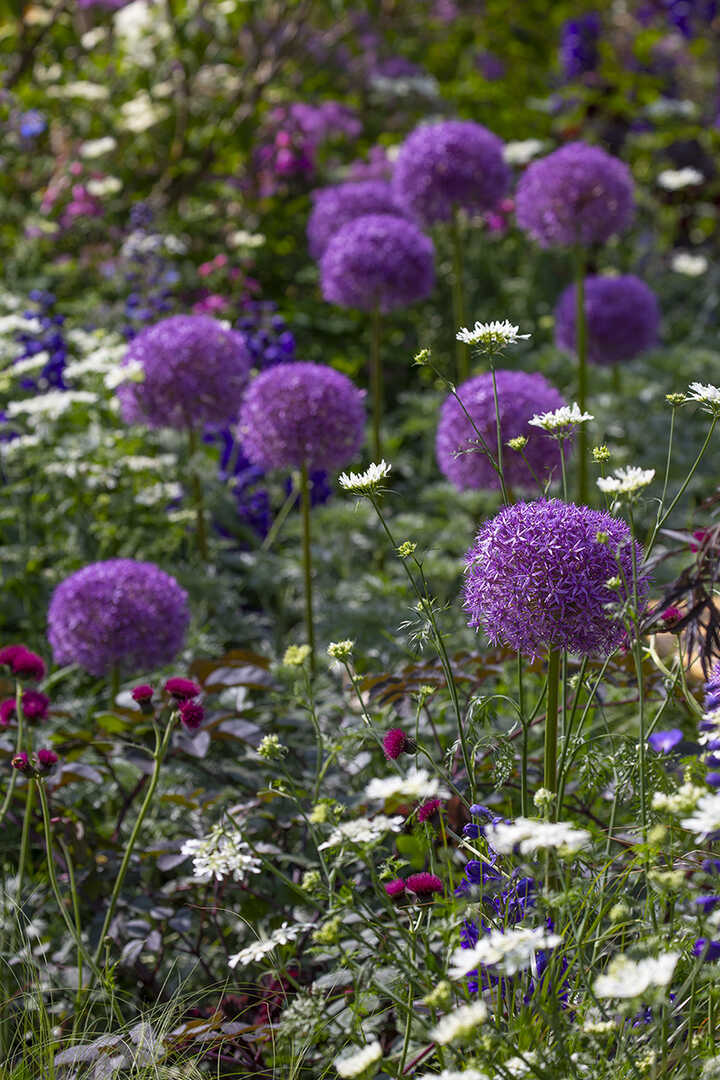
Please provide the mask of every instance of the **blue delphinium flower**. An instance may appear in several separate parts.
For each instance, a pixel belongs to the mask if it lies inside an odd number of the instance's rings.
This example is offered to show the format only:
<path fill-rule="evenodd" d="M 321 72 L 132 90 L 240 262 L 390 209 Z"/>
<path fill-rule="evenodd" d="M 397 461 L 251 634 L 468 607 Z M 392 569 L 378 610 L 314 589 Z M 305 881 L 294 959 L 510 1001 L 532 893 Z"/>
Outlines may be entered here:
<path fill-rule="evenodd" d="M 19 126 L 20 135 L 25 139 L 32 138 L 44 132 L 47 127 L 47 123 L 43 115 L 36 110 L 30 110 L 20 115 Z"/>
<path fill-rule="evenodd" d="M 560 53 L 560 61 L 566 79 L 571 80 L 596 70 L 599 60 L 598 44 L 602 25 L 598 12 L 590 12 L 565 21 L 561 30 Z"/>

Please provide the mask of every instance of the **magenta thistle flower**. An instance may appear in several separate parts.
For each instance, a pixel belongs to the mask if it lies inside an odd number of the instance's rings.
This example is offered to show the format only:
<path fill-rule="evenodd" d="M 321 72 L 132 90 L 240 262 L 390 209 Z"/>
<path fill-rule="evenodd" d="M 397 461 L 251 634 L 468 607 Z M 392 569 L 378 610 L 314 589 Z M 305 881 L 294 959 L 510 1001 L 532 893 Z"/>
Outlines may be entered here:
<path fill-rule="evenodd" d="M 436 457 L 440 471 L 459 489 L 500 489 L 499 478 L 479 442 L 478 430 L 493 456 L 497 458 L 497 425 L 491 372 L 486 372 L 462 383 L 456 390 L 462 406 L 454 395 L 449 395 L 442 405 L 436 437 Z M 554 470 L 560 471 L 560 458 L 557 442 L 541 429 L 529 426 L 528 421 L 537 413 L 552 412 L 567 404 L 560 394 L 541 374 L 502 370 L 495 372 L 502 443 L 521 435 L 528 439 L 522 455 L 503 446 L 503 470 L 506 482 L 512 488 L 529 488 L 537 485 L 533 472 L 541 482 Z"/>
<path fill-rule="evenodd" d="M 19 644 L 15 644 L 0 648 L 0 666 L 6 666 L 12 669 L 12 664 L 15 657 L 20 653 L 28 651 L 26 646 Z"/>
<path fill-rule="evenodd" d="M 633 275 L 623 275 L 615 277 L 592 276 L 585 279 L 584 296 L 587 331 L 587 360 L 595 365 L 608 365 L 628 361 L 639 355 L 656 343 L 660 319 L 659 305 L 654 292 L 642 281 Z M 555 340 L 558 347 L 573 353 L 576 347 L 576 285 L 572 284 L 561 295 L 555 313 Z"/>
<path fill-rule="evenodd" d="M 148 670 L 169 663 L 177 654 L 182 646 L 189 621 L 187 594 L 172 577 L 153 564 L 127 559 L 115 559 L 91 564 L 71 575 L 57 587 L 52 597 L 48 614 L 48 636 L 57 664 L 75 663 L 93 675 L 102 676 L 115 667 L 124 670 Z"/>
<path fill-rule="evenodd" d="M 132 689 L 131 696 L 136 703 L 140 704 L 150 702 L 154 693 L 153 687 L 147 684 L 140 684 Z"/>
<path fill-rule="evenodd" d="M 0 701 L 0 727 L 7 727 L 12 719 L 15 717 L 16 709 L 16 704 L 15 699 L 11 698 Z"/>
<path fill-rule="evenodd" d="M 58 761 L 58 756 L 52 750 L 46 749 L 40 749 L 37 753 L 37 760 L 39 769 L 45 773 L 49 772 Z"/>
<path fill-rule="evenodd" d="M 15 653 L 10 664 L 12 672 L 20 679 L 24 679 L 37 681 L 43 678 L 46 670 L 44 662 L 40 656 L 35 653 L 23 648 Z"/>
<path fill-rule="evenodd" d="M 395 899 L 401 898 L 405 891 L 405 882 L 401 879 L 397 878 L 385 884 L 384 887 L 386 893 L 390 898 Z"/>
<path fill-rule="evenodd" d="M 324 469 L 330 471 L 342 468 L 356 456 L 363 442 L 365 422 L 364 395 L 346 376 L 325 365 L 298 362 L 275 365 L 263 372 L 252 382 L 243 403 L 238 426 L 238 433 L 244 452 L 253 464 L 265 469 L 299 468 L 305 463 L 310 470 Z"/>
<path fill-rule="evenodd" d="M 20 752 L 12 758 L 11 764 L 13 768 L 24 775 L 31 775 L 33 771 L 27 752 Z"/>
<path fill-rule="evenodd" d="M 33 690 L 28 690 L 23 693 L 21 701 L 21 705 L 24 717 L 30 720 L 46 719 L 50 703 L 49 697 L 41 692 Z"/>
<path fill-rule="evenodd" d="M 312 196 L 314 205 L 307 226 L 308 245 L 310 254 L 316 260 L 322 256 L 332 237 L 347 223 L 368 214 L 391 214 L 405 217 L 405 211 L 400 207 L 389 183 L 383 180 L 365 180 L 336 185 L 315 191 Z"/>
<path fill-rule="evenodd" d="M 242 335 L 225 327 L 207 315 L 177 315 L 163 320 L 141 331 L 131 342 L 123 362 L 124 366 L 140 363 L 144 374 L 143 382 L 124 382 L 118 389 L 122 415 L 127 423 L 182 429 L 201 426 L 206 423 L 226 423 L 236 416 L 249 380 L 251 357 Z"/>
<path fill-rule="evenodd" d="M 411 749 L 410 743 L 412 742 L 402 729 L 396 728 L 388 731 L 383 738 L 383 748 L 385 755 L 388 760 L 396 760 L 402 753 Z"/>
<path fill-rule="evenodd" d="M 201 687 L 192 680 L 180 677 L 172 677 L 166 681 L 164 689 L 168 693 L 178 702 L 186 702 L 198 696 L 201 692 Z"/>
<path fill-rule="evenodd" d="M 198 702 L 191 700 L 179 703 L 179 710 L 181 722 L 187 730 L 194 731 L 199 729 L 204 719 L 204 710 L 202 705 Z"/>
<path fill-rule="evenodd" d="M 426 872 L 423 872 L 411 875 L 405 880 L 405 885 L 406 889 L 415 894 L 418 899 L 429 899 L 436 894 L 440 894 L 444 892 L 444 885 L 441 879 L 436 875 Z"/>
<path fill-rule="evenodd" d="M 442 801 L 439 799 L 432 799 L 423 803 L 417 810 L 417 819 L 418 823 L 423 823 L 432 818 L 442 805 Z"/>
<path fill-rule="evenodd" d="M 573 142 L 530 164 L 521 177 L 516 192 L 516 213 L 519 226 L 528 232 L 545 248 L 603 243 L 611 236 L 623 231 L 631 222 L 634 215 L 633 181 L 629 169 L 623 162 L 600 149 L 581 142 Z"/>
<path fill-rule="evenodd" d="M 509 187 L 510 171 L 503 158 L 503 142 L 482 125 L 469 121 L 452 120 L 418 126 L 402 144 L 396 161 L 392 184 L 397 199 L 412 215 L 425 225 L 449 221 L 456 207 L 474 214 L 495 208 Z"/>
<path fill-rule="evenodd" d="M 357 218 L 342 227 L 330 240 L 321 259 L 321 284 L 324 299 L 342 307 L 370 311 L 377 308 L 384 313 L 407 306 L 428 296 L 435 285 L 433 243 L 410 221 L 397 215 L 373 214 Z"/>
<path fill-rule="evenodd" d="M 632 591 L 633 563 L 630 531 L 626 523 L 610 514 L 556 500 L 515 503 L 484 523 L 466 557 L 465 605 L 471 627 L 483 628 L 491 641 L 533 656 L 554 649 L 566 649 L 573 654 L 607 654 L 627 640 L 624 624 L 608 610 Z M 641 568 L 643 551 L 637 542 L 635 548 L 639 573 L 638 590 L 642 607 L 647 596 L 647 575 Z M 623 583 L 618 590 L 611 589 L 606 582 L 619 576 Z"/>

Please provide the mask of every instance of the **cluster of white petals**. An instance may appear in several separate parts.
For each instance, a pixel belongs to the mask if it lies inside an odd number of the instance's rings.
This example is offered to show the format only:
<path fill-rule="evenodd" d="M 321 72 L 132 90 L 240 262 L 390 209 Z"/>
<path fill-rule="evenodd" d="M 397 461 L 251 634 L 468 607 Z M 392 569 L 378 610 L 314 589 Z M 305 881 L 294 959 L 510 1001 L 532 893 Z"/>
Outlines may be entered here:
<path fill-rule="evenodd" d="M 601 998 L 633 998 L 643 994 L 650 988 L 663 988 L 669 985 L 680 954 L 676 952 L 669 952 L 654 958 L 650 957 L 636 961 L 625 955 L 616 956 L 610 963 L 605 973 L 597 977 L 594 984 L 594 993 Z"/>
<path fill-rule="evenodd" d="M 522 927 L 513 927 L 504 931 L 494 930 L 482 937 L 472 949 L 458 948 L 453 954 L 448 974 L 453 979 L 461 978 L 481 965 L 493 965 L 505 974 L 511 975 L 529 966 L 538 951 L 555 947 L 561 943 L 562 937 L 550 932 L 542 927 L 534 929 Z"/>

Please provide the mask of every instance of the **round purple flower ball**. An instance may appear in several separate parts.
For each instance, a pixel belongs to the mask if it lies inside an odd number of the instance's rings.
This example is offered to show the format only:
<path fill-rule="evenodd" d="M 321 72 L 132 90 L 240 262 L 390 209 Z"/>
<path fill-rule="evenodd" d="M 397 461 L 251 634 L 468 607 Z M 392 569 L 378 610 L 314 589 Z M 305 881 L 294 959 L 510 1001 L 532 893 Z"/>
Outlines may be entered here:
<path fill-rule="evenodd" d="M 251 359 L 242 334 L 225 328 L 216 320 L 206 315 L 176 315 L 163 320 L 141 331 L 132 341 L 123 360 L 123 366 L 139 363 L 144 373 L 143 382 L 124 382 L 118 389 L 123 419 L 128 423 L 144 424 L 153 427 L 190 428 L 209 423 L 224 423 L 236 416 L 249 380 Z"/>
<path fill-rule="evenodd" d="M 504 195 L 509 185 L 510 171 L 504 160 L 502 141 L 482 125 L 468 121 L 444 121 L 417 127 L 402 144 L 396 161 L 392 184 L 397 200 L 418 220 L 427 226 L 451 220 L 455 208 L 461 208 L 469 212 L 480 212 L 493 209 Z"/>
<path fill-rule="evenodd" d="M 503 471 L 508 486 L 522 488 L 532 487 L 537 483 L 532 472 L 542 481 L 551 470 L 560 470 L 560 456 L 557 442 L 541 429 L 528 426 L 528 421 L 537 413 L 550 412 L 565 406 L 566 402 L 557 390 L 540 374 L 500 370 L 496 372 L 498 407 L 503 448 Z M 498 489 L 500 485 L 498 476 L 480 445 L 476 431 L 457 399 L 450 394 L 443 404 L 436 436 L 436 457 L 440 470 L 457 489 Z M 457 388 L 457 393 L 465 408 L 493 455 L 497 456 L 497 426 L 491 373 L 487 372 L 467 380 Z M 530 469 L 521 454 L 506 447 L 508 440 L 520 435 L 529 439 L 523 451 Z"/>
<path fill-rule="evenodd" d="M 515 196 L 517 221 L 520 227 L 531 234 L 543 248 L 588 245 L 605 242 L 611 236 L 624 230 L 630 223 L 634 215 L 633 180 L 629 169 L 623 162 L 600 149 L 581 142 L 573 142 L 530 164 L 519 180 Z"/>
<path fill-rule="evenodd" d="M 175 579 L 154 564 L 124 558 L 92 563 L 66 578 L 54 591 L 48 611 L 48 636 L 57 664 L 77 664 L 92 675 L 103 676 L 115 667 L 128 672 L 149 670 L 168 664 L 181 649 L 189 621 L 188 596 Z"/>
<path fill-rule="evenodd" d="M 630 360 L 648 349 L 657 341 L 660 313 L 658 302 L 654 293 L 643 281 L 632 274 L 614 277 L 592 276 L 585 279 L 585 307 L 587 331 L 587 357 L 589 362 L 598 365 L 609 365 Z M 572 284 L 561 295 L 555 311 L 555 340 L 558 348 L 574 353 L 576 345 L 576 285 Z"/>
<path fill-rule="evenodd" d="M 307 231 L 309 253 L 315 260 L 321 257 L 331 239 L 343 226 L 356 218 L 373 214 L 390 214 L 404 217 L 405 213 L 396 199 L 389 182 L 382 180 L 366 180 L 340 184 L 320 189 L 312 194 L 314 205 L 308 222 Z"/>
<path fill-rule="evenodd" d="M 337 470 L 349 463 L 356 455 L 363 443 L 365 421 L 364 392 L 358 389 L 348 377 L 325 365 L 297 362 L 277 365 L 263 372 L 253 380 L 243 402 L 238 427 L 238 435 L 244 452 L 251 463 L 267 470 L 297 468 L 305 464 L 311 470 Z"/>
<path fill-rule="evenodd" d="M 482 526 L 466 558 L 464 604 L 471 627 L 484 629 L 490 640 L 533 656 L 555 649 L 566 649 L 573 654 L 607 654 L 627 640 L 623 622 L 606 609 L 624 597 L 624 589 L 612 590 L 606 583 L 617 575 L 631 587 L 633 573 L 630 529 L 625 522 L 604 512 L 555 500 L 511 504 Z M 647 593 L 647 577 L 641 572 L 638 587 L 642 605 Z M 636 541 L 637 566 L 642 564 L 642 549 Z"/>
<path fill-rule="evenodd" d="M 411 221 L 394 214 L 371 214 L 356 218 L 342 227 L 329 241 L 320 263 L 322 292 L 325 300 L 343 307 L 371 311 L 377 307 L 383 313 L 409 305 L 428 296 L 435 284 L 433 243 Z"/>

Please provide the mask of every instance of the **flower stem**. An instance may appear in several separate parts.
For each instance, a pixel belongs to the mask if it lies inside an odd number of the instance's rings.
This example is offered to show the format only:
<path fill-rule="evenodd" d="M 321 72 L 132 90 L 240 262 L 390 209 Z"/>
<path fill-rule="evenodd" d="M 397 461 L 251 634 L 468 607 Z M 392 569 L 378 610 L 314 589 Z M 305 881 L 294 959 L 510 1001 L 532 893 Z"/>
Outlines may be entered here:
<path fill-rule="evenodd" d="M 34 797 L 34 784 L 28 780 L 27 787 L 18 868 L 17 893 L 17 900 L 18 906 L 22 906 L 22 892 L 26 867 L 28 866 L 30 821 L 32 816 Z"/>
<path fill-rule="evenodd" d="M 460 225 L 458 209 L 454 206 L 451 227 L 452 257 L 452 285 L 453 313 L 456 331 L 464 327 L 466 322 L 464 290 L 464 264 L 462 231 Z M 456 358 L 458 383 L 464 382 L 469 375 L 468 346 L 464 343 L 456 340 Z"/>
<path fill-rule="evenodd" d="M 557 793 L 557 750 L 558 728 L 558 714 L 560 663 L 561 654 L 558 650 L 550 649 L 548 655 L 547 700 L 545 731 L 544 760 L 544 787 L 553 793 Z"/>
<path fill-rule="evenodd" d="M 302 554 L 305 602 L 305 615 L 307 642 L 310 648 L 310 661 L 311 675 L 315 675 L 316 666 L 315 661 L 315 642 L 313 612 L 311 539 L 310 510 L 310 486 L 307 462 L 303 462 L 301 473 L 301 507 L 302 529 Z"/>
<path fill-rule="evenodd" d="M 381 342 L 381 320 L 379 307 L 375 306 L 371 314 L 370 380 L 372 403 L 372 439 L 374 459 L 377 463 L 382 460 L 381 422 L 383 409 L 383 384 L 380 348 Z"/>
<path fill-rule="evenodd" d="M 585 307 L 585 261 L 582 249 L 578 249 L 576 261 L 576 348 L 578 367 L 577 377 L 578 403 L 581 413 L 586 412 L 587 396 L 587 327 Z M 585 424 L 580 424 L 578 432 L 578 502 L 586 505 L 588 497 L 587 432 Z"/>
<path fill-rule="evenodd" d="M 15 751 L 15 757 L 21 752 L 23 740 L 23 722 L 22 697 L 22 688 L 21 683 L 17 680 L 15 699 L 16 704 L 15 708 L 17 727 L 17 731 Z M 7 790 L 0 811 L 0 824 L 4 820 L 11 802 L 17 778 L 17 770 L 12 768 Z"/>
<path fill-rule="evenodd" d="M 203 493 L 201 481 L 193 466 L 193 460 L 197 452 L 197 433 L 191 425 L 188 429 L 188 447 L 190 462 L 190 476 L 196 515 L 196 543 L 198 551 L 203 561 L 208 561 L 208 550 Z"/>

